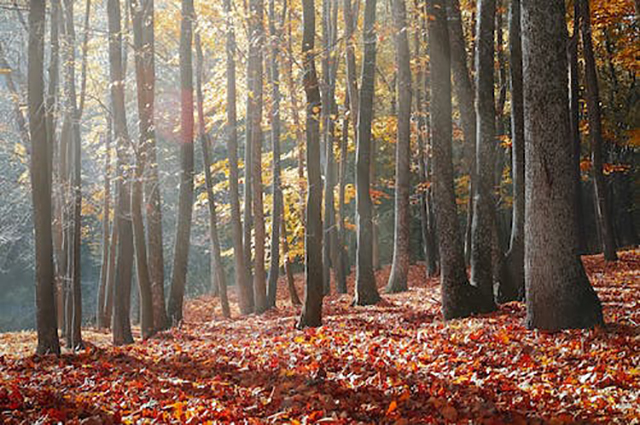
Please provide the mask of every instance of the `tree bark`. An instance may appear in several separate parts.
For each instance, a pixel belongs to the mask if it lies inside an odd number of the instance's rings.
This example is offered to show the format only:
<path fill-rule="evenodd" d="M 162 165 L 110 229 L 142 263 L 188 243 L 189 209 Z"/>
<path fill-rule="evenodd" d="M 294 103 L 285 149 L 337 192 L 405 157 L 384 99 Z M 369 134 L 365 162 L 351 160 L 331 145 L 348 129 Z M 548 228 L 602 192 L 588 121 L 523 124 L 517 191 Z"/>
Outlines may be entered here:
<path fill-rule="evenodd" d="M 36 318 L 38 343 L 36 354 L 60 354 L 54 303 L 54 282 L 53 251 L 51 220 L 51 192 L 48 153 L 44 95 L 44 52 L 45 0 L 30 0 L 28 55 L 28 91 L 29 125 L 32 143 L 31 166 L 31 180 L 34 215 L 36 270 Z"/>
<path fill-rule="evenodd" d="M 273 201 L 271 227 L 271 257 L 268 277 L 267 300 L 267 307 L 272 308 L 276 307 L 277 288 L 280 266 L 280 227 L 283 204 L 281 187 L 280 142 L 280 102 L 281 98 L 280 87 L 279 67 L 278 63 L 280 51 L 281 33 L 283 24 L 282 19 L 276 24 L 275 0 L 269 0 L 269 34 L 270 72 L 269 77 L 271 88 L 271 136 L 273 159 L 273 166 L 272 191 Z"/>
<path fill-rule="evenodd" d="M 164 284 L 165 277 L 164 270 L 164 264 L 161 193 L 160 188 L 155 129 L 155 65 L 154 0 L 143 0 L 142 21 L 142 31 L 144 43 L 143 53 L 146 77 L 145 83 L 147 100 L 147 118 L 148 124 L 146 132 L 147 136 L 146 144 L 147 168 L 146 178 L 144 184 L 144 198 L 147 223 L 147 240 L 149 276 L 151 286 L 153 310 L 153 325 L 155 331 L 163 330 L 170 326 L 166 310 Z"/>
<path fill-rule="evenodd" d="M 411 173 L 410 168 L 411 120 L 411 86 L 412 82 L 410 64 L 410 53 L 407 32 L 406 6 L 404 0 L 393 0 L 392 4 L 395 30 L 396 66 L 398 70 L 397 93 L 398 101 L 396 155 L 395 174 L 395 220 L 394 243 L 392 269 L 386 289 L 388 293 L 407 291 L 407 280 L 410 258 L 409 247 L 410 207 L 409 202 Z"/>
<path fill-rule="evenodd" d="M 192 46 L 192 39 L 194 15 L 193 0 L 182 0 L 182 12 L 180 46 L 181 115 L 181 144 L 180 148 L 181 166 L 179 203 L 173 265 L 173 271 L 168 310 L 169 318 L 173 326 L 177 326 L 182 320 L 183 299 L 186 286 L 192 217 L 194 182 L 194 149 L 193 145 L 194 131 Z"/>
<path fill-rule="evenodd" d="M 304 302 L 297 327 L 300 328 L 321 326 L 322 318 L 323 280 L 322 247 L 322 184 L 321 180 L 319 128 L 321 111 L 321 101 L 314 56 L 315 20 L 315 13 L 314 0 L 303 0 L 303 30 L 302 47 L 304 71 L 303 82 L 307 99 L 306 112 L 306 152 L 308 193 L 306 207 L 305 251 L 305 269 L 306 281 Z"/>
<path fill-rule="evenodd" d="M 578 0 L 574 0 L 573 32 L 568 44 L 569 66 L 569 78 L 570 112 L 571 135 L 573 143 L 573 170 L 575 189 L 574 203 L 573 206 L 576 219 L 578 246 L 579 253 L 585 253 L 587 249 L 587 240 L 585 232 L 585 223 L 582 205 L 582 194 L 581 171 L 580 165 L 581 159 L 580 111 L 580 89 L 578 59 L 578 51 L 580 24 L 580 5 Z"/>
<path fill-rule="evenodd" d="M 495 136 L 494 65 L 495 0 L 481 0 L 478 5 L 478 37 L 476 47 L 476 104 L 477 126 L 476 157 L 477 182 L 474 194 L 474 209 L 472 229 L 471 280 L 480 291 L 482 298 L 481 311 L 486 312 L 495 310 L 493 291 L 492 238 L 493 218 L 493 208 Z"/>
<path fill-rule="evenodd" d="M 67 301 L 67 322 L 70 326 L 66 327 L 67 347 L 75 349 L 83 346 L 81 334 L 82 316 L 81 283 L 81 214 L 82 198 L 81 175 L 81 138 L 79 124 L 81 112 L 77 105 L 75 82 L 75 27 L 73 11 L 73 2 L 69 0 L 64 0 L 64 7 L 65 17 L 64 21 L 65 31 L 65 81 L 67 101 L 65 111 L 65 120 L 69 129 L 69 165 L 73 171 L 69 170 L 70 180 L 69 194 L 73 199 L 73 204 L 70 208 L 68 219 L 72 222 L 66 226 L 69 228 L 69 240 L 70 248 L 67 252 L 69 256 L 68 275 L 68 281 L 70 285 Z M 90 13 L 90 2 L 88 2 L 86 13 Z M 84 54 L 86 58 L 86 48 Z"/>
<path fill-rule="evenodd" d="M 366 0 L 364 15 L 363 40 L 364 45 L 361 86 L 359 97 L 358 125 L 356 155 L 356 199 L 357 221 L 357 256 L 356 283 L 354 305 L 367 305 L 376 304 L 380 299 L 376 284 L 373 260 L 373 208 L 370 194 L 371 142 L 371 126 L 373 114 L 374 85 L 376 57 L 376 39 L 375 24 L 376 0 Z"/>
<path fill-rule="evenodd" d="M 504 259 L 500 273 L 500 280 L 498 284 L 497 297 L 498 302 L 505 302 L 524 298 L 524 213 L 525 209 L 524 178 L 524 123 L 523 100 L 522 61 L 521 27 L 520 16 L 520 0 L 512 0 L 510 13 L 509 34 L 510 58 L 511 110 L 512 158 L 513 205 L 512 216 L 512 225 L 509 250 Z"/>
<path fill-rule="evenodd" d="M 254 258 L 253 285 L 255 305 L 255 312 L 259 314 L 267 310 L 266 287 L 265 254 L 265 245 L 266 233 L 264 216 L 262 178 L 262 141 L 263 137 L 262 124 L 263 102 L 263 85 L 264 9 L 263 0 L 250 0 L 249 5 L 250 9 L 249 26 L 250 33 L 249 56 L 249 69 L 248 82 L 250 94 L 248 98 L 252 113 L 247 120 L 247 124 L 251 129 L 250 133 L 251 139 L 251 184 L 253 212 L 254 236 Z"/>
<path fill-rule="evenodd" d="M 143 199 L 143 184 L 150 139 L 154 137 L 152 99 L 149 95 L 149 82 L 153 77 L 153 70 L 149 69 L 148 58 L 149 54 L 144 51 L 149 48 L 145 36 L 144 20 L 147 0 L 129 0 L 132 20 L 135 61 L 135 69 L 137 88 L 137 101 L 139 121 L 139 141 L 135 149 L 135 160 L 134 179 L 132 185 L 132 197 L 131 201 L 133 232 L 137 278 L 139 293 L 141 324 L 141 335 L 143 340 L 150 338 L 156 329 L 153 317 L 153 303 L 151 286 L 150 271 L 147 256 L 147 250 L 142 209 Z"/>
<path fill-rule="evenodd" d="M 124 80 L 122 54 L 122 40 L 120 0 L 108 0 L 107 6 L 108 14 L 109 42 L 110 82 L 114 122 L 114 131 L 117 149 L 117 203 L 115 220 L 118 231 L 116 267 L 114 279 L 112 328 L 114 345 L 121 345 L 133 343 L 130 320 L 131 287 L 134 247 L 133 249 L 131 210 L 129 137 L 127 129 L 124 89 Z"/>
<path fill-rule="evenodd" d="M 111 198 L 111 119 L 107 118 L 107 133 L 104 137 L 105 143 L 104 195 L 103 210 L 103 230 L 102 257 L 100 279 L 97 298 L 96 317 L 96 325 L 99 330 L 107 327 L 105 312 L 105 303 L 109 264 L 110 240 L 110 232 L 111 222 L 110 218 Z"/>
<path fill-rule="evenodd" d="M 572 175 L 572 145 L 569 133 L 566 48 L 567 44 L 564 2 L 547 3 L 531 0 L 522 0 L 522 31 L 525 133 L 525 194 L 527 207 L 525 211 L 525 272 L 527 315 L 527 327 L 548 330 L 591 327 L 603 323 L 601 304 L 587 277 L 577 251 L 575 217 L 572 206 L 575 187 Z"/>
<path fill-rule="evenodd" d="M 585 0 L 579 0 L 581 20 L 581 31 L 583 43 L 583 51 L 585 62 L 585 68 L 587 92 L 587 103 L 589 126 L 589 133 L 591 141 L 592 168 L 596 203 L 596 217 L 600 231 L 602 247 L 605 259 L 609 261 L 616 261 L 617 257 L 611 217 L 608 207 L 606 185 L 603 169 L 603 159 L 602 150 L 603 141 L 599 91 L 591 31 L 589 2 Z"/>
<path fill-rule="evenodd" d="M 468 283 L 462 243 L 457 217 L 453 179 L 452 148 L 452 118 L 450 53 L 446 14 L 443 0 L 435 0 L 428 3 L 427 13 L 434 18 L 428 22 L 431 71 L 431 85 L 430 89 L 431 105 L 430 113 L 432 136 L 434 189 L 438 239 L 441 262 L 441 283 L 443 314 L 445 320 L 468 316 L 475 311 L 473 303 L 477 290 Z"/>
<path fill-rule="evenodd" d="M 227 294 L 227 287 L 226 276 L 222 261 L 220 244 L 218 233 L 217 215 L 213 190 L 213 180 L 210 169 L 211 163 L 211 156 L 209 146 L 209 142 L 205 127 L 202 85 L 203 77 L 203 56 L 199 33 L 197 31 L 195 35 L 196 59 L 196 92 L 198 116 L 198 134 L 201 146 L 209 212 L 209 222 L 211 253 L 211 278 L 213 286 L 217 286 L 217 291 L 219 294 L 222 312 L 224 317 L 230 317 L 230 311 Z"/>
<path fill-rule="evenodd" d="M 459 0 L 447 0 L 447 11 L 449 23 L 449 35 L 451 54 L 451 61 L 455 93 L 457 98 L 465 145 L 465 164 L 469 172 L 469 199 L 467 207 L 467 215 L 465 233 L 465 256 L 468 262 L 471 255 L 471 246 L 472 224 L 474 212 L 474 196 L 477 177 L 476 172 L 476 134 L 477 128 L 474 101 L 475 97 L 473 84 L 467 63 L 467 52 L 463 29 Z"/>

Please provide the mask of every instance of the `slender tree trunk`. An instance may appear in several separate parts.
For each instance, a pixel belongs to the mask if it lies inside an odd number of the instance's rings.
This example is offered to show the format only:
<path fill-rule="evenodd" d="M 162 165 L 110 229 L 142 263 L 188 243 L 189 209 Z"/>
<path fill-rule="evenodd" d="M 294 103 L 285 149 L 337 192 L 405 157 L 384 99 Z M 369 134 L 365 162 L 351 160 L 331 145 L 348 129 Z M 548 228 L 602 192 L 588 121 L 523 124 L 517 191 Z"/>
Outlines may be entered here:
<path fill-rule="evenodd" d="M 321 101 L 314 56 L 315 20 L 314 0 L 303 0 L 303 30 L 302 47 L 304 70 L 304 86 L 307 99 L 306 114 L 306 152 L 308 183 L 308 192 L 306 212 L 305 247 L 305 272 L 306 276 L 305 297 L 300 318 L 297 325 L 298 328 L 317 327 L 321 325 L 322 319 L 323 277 L 322 252 L 322 219 L 321 215 L 322 193 L 319 132 Z"/>
<path fill-rule="evenodd" d="M 351 112 L 347 110 L 344 115 L 343 119 L 342 130 L 340 145 L 340 163 L 338 180 L 339 190 L 339 199 L 338 220 L 337 224 L 338 228 L 338 254 L 341 258 L 339 265 L 341 269 L 340 277 L 336 281 L 336 289 L 339 294 L 343 294 L 347 293 L 346 278 L 348 271 L 348 256 L 345 248 L 346 236 L 345 222 L 346 210 L 345 200 L 346 184 L 346 179 L 348 155 L 348 138 L 350 122 L 349 116 Z M 346 108 L 348 109 L 349 100 L 347 99 L 345 103 Z M 346 95 L 348 98 L 348 91 Z"/>
<path fill-rule="evenodd" d="M 587 104 L 591 145 L 592 166 L 596 203 L 596 217 L 600 231 L 602 247 L 605 259 L 609 261 L 616 261 L 617 257 L 610 212 L 608 208 L 606 184 L 603 172 L 603 160 L 602 149 L 603 141 L 599 91 L 591 32 L 589 1 L 581 0 L 575 0 L 580 2 L 581 28 L 583 43 L 583 51 L 585 62 L 585 68 L 587 92 Z"/>
<path fill-rule="evenodd" d="M 494 72 L 494 56 L 495 0 L 481 0 L 478 5 L 478 38 L 476 46 L 476 103 L 477 125 L 476 159 L 477 179 L 476 190 L 474 194 L 474 209 L 472 233 L 471 270 L 471 279 L 475 286 L 479 289 L 483 299 L 481 310 L 487 312 L 496 309 L 493 297 L 492 231 L 493 211 L 494 206 L 493 199 L 494 177 L 495 129 Z"/>
<path fill-rule="evenodd" d="M 568 44 L 569 66 L 569 74 L 571 135 L 573 142 L 573 168 L 574 182 L 576 187 L 573 207 L 576 218 L 578 245 L 578 249 L 580 253 L 586 252 L 587 246 L 587 240 L 585 232 L 585 223 L 582 205 L 582 189 L 580 164 L 581 160 L 580 110 L 579 98 L 580 96 L 580 89 L 578 59 L 578 51 L 580 24 L 580 8 L 579 0 L 574 0 L 573 32 Z"/>
<path fill-rule="evenodd" d="M 182 320 L 183 299 L 186 286 L 192 217 L 194 182 L 194 149 L 193 144 L 194 132 L 192 44 L 192 39 L 194 15 L 193 0 L 182 0 L 182 12 L 180 46 L 181 115 L 181 144 L 180 148 L 181 166 L 179 204 L 173 266 L 173 271 L 168 310 L 169 318 L 173 326 L 177 326 Z"/>
<path fill-rule="evenodd" d="M 249 25 L 250 33 L 249 56 L 249 72 L 248 81 L 250 94 L 248 101 L 250 105 L 251 115 L 248 116 L 247 125 L 250 129 L 251 161 L 247 163 L 252 169 L 251 187 L 252 195 L 254 234 L 254 262 L 253 285 L 255 305 L 255 313 L 262 313 L 267 310 L 266 287 L 265 254 L 265 245 L 266 233 L 264 217 L 262 179 L 262 138 L 263 85 L 264 11 L 263 0 L 250 0 L 250 10 Z"/>
<path fill-rule="evenodd" d="M 209 212 L 209 221 L 211 252 L 211 266 L 212 284 L 217 287 L 220 298 L 222 312 L 224 317 L 230 317 L 230 311 L 227 294 L 227 287 L 226 276 L 222 261 L 220 244 L 218 235 L 217 220 L 217 216 L 213 188 L 213 181 L 210 168 L 211 164 L 211 156 L 209 146 L 209 142 L 205 128 L 202 86 L 203 76 L 203 54 L 200 39 L 200 35 L 197 31 L 195 35 L 196 59 L 196 92 L 198 116 L 198 134 L 201 146 L 203 158 L 203 164 Z"/>
<path fill-rule="evenodd" d="M 130 321 L 131 285 L 134 252 L 132 234 L 130 183 L 130 166 L 129 139 L 127 128 L 124 89 L 124 80 L 122 54 L 121 11 L 119 0 L 108 0 L 107 7 L 108 13 L 109 45 L 110 81 L 114 121 L 114 131 L 117 149 L 117 203 L 115 220 L 118 231 L 116 267 L 114 279 L 112 328 L 114 345 L 120 345 L 133 343 Z"/>
<path fill-rule="evenodd" d="M 530 0 L 522 0 L 523 82 L 524 86 L 526 207 L 525 212 L 525 270 L 527 317 L 527 327 L 548 330 L 591 327 L 603 323 L 601 304 L 587 277 L 577 251 L 577 236 L 572 205 L 575 186 L 571 170 L 573 149 L 569 129 L 566 50 L 567 38 L 564 2 L 549 3 Z"/>
<path fill-rule="evenodd" d="M 30 0 L 28 56 L 28 89 L 29 123 L 32 143 L 31 166 L 31 180 L 34 211 L 36 272 L 36 318 L 38 342 L 36 354 L 60 354 L 60 349 L 55 316 L 53 250 L 51 219 L 51 183 L 48 154 L 44 93 L 44 42 L 45 20 L 45 0 Z"/>
<path fill-rule="evenodd" d="M 452 70 L 455 93 L 457 98 L 465 145 L 465 165 L 469 172 L 469 200 L 467 208 L 467 215 L 465 233 L 465 256 L 468 262 L 471 254 L 471 244 L 472 224 L 474 209 L 473 195 L 475 191 L 476 173 L 475 155 L 476 143 L 476 112 L 474 106 L 474 89 L 467 62 L 467 55 L 466 44 L 463 29 L 459 0 L 447 0 L 447 11 L 449 23 L 449 34 Z"/>
<path fill-rule="evenodd" d="M 147 258 L 147 250 L 142 210 L 143 198 L 143 183 L 150 139 L 155 137 L 153 130 L 152 100 L 149 95 L 149 80 L 153 78 L 152 72 L 149 68 L 148 55 L 145 50 L 149 48 L 145 35 L 144 21 L 145 17 L 146 0 L 129 0 L 132 19 L 134 52 L 135 52 L 135 68 L 137 87 L 137 97 L 140 139 L 135 150 L 136 154 L 136 161 L 132 186 L 132 217 L 137 279 L 138 284 L 141 319 L 141 333 L 143 341 L 152 336 L 155 330 L 153 315 L 153 304 L 149 266 Z"/>
<path fill-rule="evenodd" d="M 239 178 L 237 150 L 238 146 L 236 99 L 235 34 L 231 13 L 232 9 L 231 0 L 224 0 L 224 7 L 226 15 L 226 70 L 227 88 L 226 92 L 227 100 L 227 147 L 229 163 L 229 184 L 232 230 L 236 285 L 239 292 L 239 298 L 240 310 L 242 314 L 248 314 L 253 311 L 253 295 L 247 275 L 247 267 L 243 250 L 242 227 L 240 216 L 239 190 L 238 185 Z"/>
<path fill-rule="evenodd" d="M 511 4 L 509 30 L 510 62 L 512 158 L 513 203 L 511 236 L 509 249 L 502 264 L 497 294 L 497 302 L 505 302 L 524 298 L 524 215 L 525 211 L 524 170 L 524 124 L 522 66 L 522 54 L 520 12 L 520 0 L 512 0 Z"/>
<path fill-rule="evenodd" d="M 363 41 L 364 45 L 361 86 L 360 90 L 356 155 L 356 198 L 357 220 L 357 256 L 356 283 L 354 305 L 368 305 L 377 303 L 380 299 L 377 288 L 373 260 L 373 208 L 370 194 L 371 142 L 371 127 L 373 112 L 374 86 L 376 55 L 376 39 L 375 24 L 376 0 L 366 0 L 364 15 Z"/>
<path fill-rule="evenodd" d="M 452 150 L 452 117 L 450 53 L 446 14 L 443 0 L 434 0 L 427 4 L 428 15 L 434 17 L 428 21 L 431 71 L 431 86 L 430 90 L 431 106 L 430 113 L 432 136 L 434 193 L 436 198 L 435 207 L 439 248 L 441 255 L 441 280 L 443 313 L 445 320 L 467 316 L 474 312 L 474 297 L 477 290 L 468 283 L 462 243 L 457 217 L 453 179 Z"/>
<path fill-rule="evenodd" d="M 296 136 L 298 159 L 297 163 L 298 177 L 299 203 L 300 218 L 304 227 L 305 215 L 305 199 L 306 195 L 305 164 L 304 158 L 305 152 L 305 139 L 302 124 L 299 115 L 299 104 L 293 77 L 293 59 L 292 36 L 292 8 L 288 8 L 288 33 L 287 37 L 288 53 L 288 59 L 285 63 L 285 76 L 290 97 L 290 111 Z"/>
<path fill-rule="evenodd" d="M 279 67 L 278 63 L 280 51 L 279 44 L 281 42 L 282 20 L 276 23 L 275 8 L 275 0 L 269 0 L 269 32 L 270 72 L 269 77 L 272 92 L 271 97 L 271 135 L 273 159 L 273 168 L 272 191 L 273 201 L 271 227 L 271 257 L 268 278 L 267 305 L 270 309 L 276 306 L 277 288 L 280 266 L 280 226 L 283 202 L 282 197 L 280 170 L 280 102 L 281 98 L 280 87 Z"/>
<path fill-rule="evenodd" d="M 410 258 L 409 247 L 410 207 L 409 202 L 411 174 L 410 169 L 411 119 L 411 84 L 410 53 L 407 32 L 406 6 L 404 0 L 393 0 L 393 13 L 395 30 L 396 64 L 398 71 L 397 93 L 398 103 L 398 123 L 396 147 L 395 208 L 395 222 L 393 260 L 391 272 L 386 289 L 389 293 L 405 291 L 408 287 L 407 280 Z"/>
<path fill-rule="evenodd" d="M 153 311 L 153 327 L 155 331 L 165 330 L 170 324 L 166 314 L 164 283 L 164 263 L 161 199 L 157 154 L 155 124 L 155 62 L 154 58 L 155 46 L 154 19 L 154 0 L 142 0 L 142 35 L 144 43 L 142 53 L 145 70 L 146 119 L 146 163 L 147 169 L 144 184 L 144 199 L 147 222 L 147 257 L 152 297 Z"/>
<path fill-rule="evenodd" d="M 69 0 L 64 0 L 65 9 L 65 78 L 67 101 L 65 116 L 65 120 L 69 120 L 70 137 L 69 154 L 70 161 L 69 165 L 73 171 L 70 175 L 70 181 L 71 185 L 69 195 L 73 197 L 73 204 L 70 208 L 69 217 L 72 224 L 68 226 L 70 234 L 69 241 L 70 245 L 69 256 L 69 278 L 70 286 L 68 302 L 68 313 L 67 322 L 70 326 L 66 328 L 67 340 L 67 347 L 75 349 L 83 346 L 81 334 L 82 316 L 81 285 L 81 214 L 82 198 L 81 175 L 81 138 L 79 124 L 81 113 L 77 106 L 75 83 L 75 27 L 73 11 L 73 2 Z M 90 13 L 90 2 L 87 2 L 86 13 Z M 86 58 L 86 48 L 84 54 Z"/>
<path fill-rule="evenodd" d="M 302 304 L 300 300 L 294 283 L 294 279 L 293 272 L 291 269 L 291 263 L 289 255 L 289 248 L 287 238 L 286 224 L 284 218 L 284 213 L 280 217 L 280 221 L 282 240 L 282 254 L 284 258 L 283 262 L 287 281 L 287 286 L 291 302 L 293 306 L 298 306 Z"/>
<path fill-rule="evenodd" d="M 119 239 L 118 201 L 116 195 L 116 201 L 114 204 L 114 217 L 111 232 L 108 263 L 107 270 L 107 276 L 105 292 L 105 298 L 103 307 L 104 311 L 104 325 L 107 329 L 111 327 L 112 320 L 115 290 L 115 283 L 117 252 L 119 245 L 118 243 Z M 118 187 L 116 182 L 116 184 L 116 190 Z"/>
<path fill-rule="evenodd" d="M 107 118 L 107 133 L 104 137 L 105 143 L 104 195 L 103 210 L 103 232 L 102 257 L 100 279 L 97 298 L 96 319 L 96 326 L 100 329 L 107 327 L 105 312 L 105 301 L 109 266 L 110 238 L 110 233 L 111 185 L 111 119 Z"/>

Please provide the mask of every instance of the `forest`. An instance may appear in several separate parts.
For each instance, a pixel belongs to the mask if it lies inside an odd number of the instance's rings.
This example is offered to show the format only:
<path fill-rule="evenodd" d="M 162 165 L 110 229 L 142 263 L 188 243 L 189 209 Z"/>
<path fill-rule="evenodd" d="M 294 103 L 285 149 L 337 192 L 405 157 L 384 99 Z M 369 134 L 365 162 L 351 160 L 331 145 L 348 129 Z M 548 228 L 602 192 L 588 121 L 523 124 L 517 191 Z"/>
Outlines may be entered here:
<path fill-rule="evenodd" d="M 0 0 L 0 424 L 278 423 L 289 424 L 437 424 L 441 423 L 528 424 L 640 424 L 640 0 Z"/>

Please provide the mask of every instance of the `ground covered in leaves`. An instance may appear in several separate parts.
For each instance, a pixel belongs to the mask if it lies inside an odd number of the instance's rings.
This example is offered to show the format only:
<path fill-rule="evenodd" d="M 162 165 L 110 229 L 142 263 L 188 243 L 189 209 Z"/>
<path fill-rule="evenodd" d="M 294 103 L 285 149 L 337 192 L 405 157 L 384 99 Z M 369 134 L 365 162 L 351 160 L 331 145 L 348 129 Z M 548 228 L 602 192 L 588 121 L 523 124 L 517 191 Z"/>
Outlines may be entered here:
<path fill-rule="evenodd" d="M 640 423 L 640 250 L 623 252 L 618 263 L 605 263 L 600 256 L 584 257 L 585 265 L 604 306 L 605 328 L 546 333 L 523 328 L 524 306 L 520 302 L 508 303 L 492 314 L 444 323 L 441 318 L 437 279 L 424 280 L 424 267 L 412 266 L 409 293 L 384 296 L 384 301 L 375 307 L 351 308 L 349 295 L 330 295 L 325 301 L 324 327 L 302 331 L 294 330 L 298 308 L 289 306 L 284 291 L 279 298 L 279 308 L 262 316 L 223 320 L 215 298 L 201 298 L 188 302 L 184 326 L 127 347 L 111 347 L 109 334 L 86 328 L 87 349 L 75 354 L 67 352 L 60 357 L 34 357 L 35 337 L 33 331 L 0 335 L 0 423 L 39 423 L 74 422 L 89 424 L 132 423 L 378 423 L 405 424 L 428 423 Z M 378 285 L 385 285 L 389 269 L 378 272 Z"/>

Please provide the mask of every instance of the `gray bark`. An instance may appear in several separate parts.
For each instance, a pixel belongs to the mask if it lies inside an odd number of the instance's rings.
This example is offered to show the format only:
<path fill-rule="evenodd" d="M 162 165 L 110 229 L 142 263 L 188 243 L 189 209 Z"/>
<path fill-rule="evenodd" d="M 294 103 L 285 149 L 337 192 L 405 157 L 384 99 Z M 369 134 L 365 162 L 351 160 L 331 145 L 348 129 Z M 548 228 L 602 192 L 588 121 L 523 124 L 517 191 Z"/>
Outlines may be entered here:
<path fill-rule="evenodd" d="M 548 330 L 591 327 L 603 323 L 601 304 L 589 281 L 577 252 L 577 238 L 574 212 L 572 205 L 575 187 L 572 175 L 572 156 L 573 150 L 569 129 L 566 46 L 567 38 L 564 2 L 547 3 L 531 0 L 522 0 L 522 31 L 525 133 L 525 203 L 525 273 L 527 316 L 527 327 Z"/>
<path fill-rule="evenodd" d="M 34 212 L 36 274 L 36 318 L 38 343 L 36 354 L 60 354 L 60 349 L 55 316 L 53 250 L 51 219 L 51 183 L 48 154 L 44 91 L 44 52 L 45 0 L 30 0 L 28 55 L 28 90 L 29 128 L 31 133 L 32 149 L 30 168 L 31 176 L 32 196 Z"/>
<path fill-rule="evenodd" d="M 395 174 L 395 202 L 394 243 L 392 269 L 386 289 L 390 293 L 405 291 L 408 287 L 407 280 L 410 260 L 409 245 L 410 209 L 409 201 L 411 176 L 410 167 L 411 124 L 412 79 L 411 75 L 409 46 L 407 32 L 406 6 L 404 0 L 393 0 L 393 12 L 395 31 L 396 63 L 398 71 L 398 80 L 396 85 L 398 101 L 396 155 Z"/>

